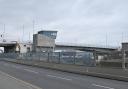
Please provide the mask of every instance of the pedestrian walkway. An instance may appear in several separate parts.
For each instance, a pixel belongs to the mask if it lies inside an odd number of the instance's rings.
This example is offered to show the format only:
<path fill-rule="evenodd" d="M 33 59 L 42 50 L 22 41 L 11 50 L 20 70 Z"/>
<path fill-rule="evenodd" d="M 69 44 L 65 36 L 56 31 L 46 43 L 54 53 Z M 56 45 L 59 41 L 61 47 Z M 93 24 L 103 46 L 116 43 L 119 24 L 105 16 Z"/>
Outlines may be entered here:
<path fill-rule="evenodd" d="M 13 77 L 1 71 L 0 72 L 0 89 L 42 89 L 38 87 L 23 81 Z"/>

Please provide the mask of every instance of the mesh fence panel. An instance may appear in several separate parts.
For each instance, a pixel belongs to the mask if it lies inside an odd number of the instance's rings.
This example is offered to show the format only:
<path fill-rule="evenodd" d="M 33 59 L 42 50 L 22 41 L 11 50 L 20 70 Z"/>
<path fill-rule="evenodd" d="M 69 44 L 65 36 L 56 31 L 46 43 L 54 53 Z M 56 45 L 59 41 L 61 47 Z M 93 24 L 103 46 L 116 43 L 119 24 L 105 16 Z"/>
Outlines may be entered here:
<path fill-rule="evenodd" d="M 57 63 L 70 64 L 81 65 L 90 66 L 94 66 L 95 63 L 93 62 L 95 62 L 93 58 L 94 58 L 93 55 L 93 53 L 89 52 L 49 52 L 51 53 L 45 52 L 42 52 L 38 53 L 19 53 L 21 54 L 17 53 L 6 53 L 0 54 L 0 58 L 6 58 L 19 59 L 24 60 L 39 61 L 46 62 Z"/>

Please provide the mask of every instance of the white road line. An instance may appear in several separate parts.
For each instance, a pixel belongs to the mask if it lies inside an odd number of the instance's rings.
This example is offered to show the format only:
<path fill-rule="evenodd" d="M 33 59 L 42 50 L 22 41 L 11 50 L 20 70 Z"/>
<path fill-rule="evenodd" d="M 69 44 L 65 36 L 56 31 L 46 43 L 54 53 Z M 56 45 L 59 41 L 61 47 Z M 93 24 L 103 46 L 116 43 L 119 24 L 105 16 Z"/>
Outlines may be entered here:
<path fill-rule="evenodd" d="M 15 66 L 16 69 L 20 69 L 22 67 Z"/>
<path fill-rule="evenodd" d="M 19 79 L 12 76 L 2 71 L 0 71 L 0 73 L 4 74 L 4 75 L 9 77 L 10 78 L 22 83 L 30 87 L 32 88 L 30 89 L 43 89 L 39 87 L 29 83 Z"/>
<path fill-rule="evenodd" d="M 22 68 L 21 67 L 13 65 L 6 64 L 2 64 L 5 66 L 8 66 L 18 69 Z"/>
<path fill-rule="evenodd" d="M 9 64 L 2 64 L 5 66 L 9 66 Z"/>
<path fill-rule="evenodd" d="M 113 88 L 105 86 L 95 84 L 91 84 L 94 86 L 103 88 L 110 89 L 116 89 L 114 88 Z"/>
<path fill-rule="evenodd" d="M 13 68 L 20 69 L 21 67 L 13 65 L 12 66 Z"/>
<path fill-rule="evenodd" d="M 36 74 L 40 73 L 29 69 L 22 69 L 29 72 L 31 72 Z"/>
<path fill-rule="evenodd" d="M 64 77 L 60 77 L 52 75 L 47 75 L 47 76 L 60 79 L 71 81 L 73 79 L 71 79 Z"/>

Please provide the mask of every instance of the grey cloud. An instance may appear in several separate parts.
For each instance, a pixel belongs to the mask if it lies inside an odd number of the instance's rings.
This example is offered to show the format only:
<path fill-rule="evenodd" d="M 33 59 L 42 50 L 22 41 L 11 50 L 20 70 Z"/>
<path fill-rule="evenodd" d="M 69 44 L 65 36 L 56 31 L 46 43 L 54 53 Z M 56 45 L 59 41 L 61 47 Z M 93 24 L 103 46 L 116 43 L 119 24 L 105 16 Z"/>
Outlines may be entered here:
<path fill-rule="evenodd" d="M 55 30 L 57 29 L 59 31 L 57 41 L 62 42 L 75 42 L 79 43 L 96 44 L 105 44 L 106 36 L 106 34 L 110 34 L 108 36 L 108 41 L 110 45 L 117 45 L 117 43 L 121 42 L 121 37 L 122 33 L 127 33 L 128 31 L 128 17 L 127 19 L 128 13 L 128 7 L 127 5 L 128 1 L 126 0 L 0 0 L 0 24 L 6 23 L 6 30 L 8 34 L 12 34 L 12 30 L 16 35 L 18 32 L 18 36 L 20 35 L 20 38 L 22 38 L 22 34 L 19 34 L 20 33 L 22 33 L 22 26 L 24 23 L 25 27 L 25 35 L 26 35 L 24 39 L 28 39 L 28 34 L 30 31 L 32 35 L 32 24 L 33 18 L 35 21 L 35 31 L 37 31 L 43 29 L 51 29 Z M 127 36 L 124 36 L 124 41 L 127 41 Z M 3 29 L 1 24 L 0 28 Z M 0 30 L 1 33 L 4 30 Z"/>

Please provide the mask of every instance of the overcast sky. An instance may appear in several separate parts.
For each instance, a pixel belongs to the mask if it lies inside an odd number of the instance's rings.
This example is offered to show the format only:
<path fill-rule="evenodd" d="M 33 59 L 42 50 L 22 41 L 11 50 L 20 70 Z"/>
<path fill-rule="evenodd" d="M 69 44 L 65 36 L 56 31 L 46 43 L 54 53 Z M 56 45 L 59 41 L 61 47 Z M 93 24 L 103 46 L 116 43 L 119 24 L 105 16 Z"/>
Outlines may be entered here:
<path fill-rule="evenodd" d="M 43 29 L 48 30 L 57 30 L 58 32 L 58 36 L 56 40 L 58 42 L 79 43 L 85 44 L 102 45 L 112 45 L 119 46 L 122 40 L 123 41 L 128 41 L 128 0 L 0 0 L 0 33 L 2 34 L 4 30 L 2 29 L 4 28 L 3 24 L 5 24 L 5 28 L 6 38 L 24 41 L 29 39 L 29 33 L 31 34 L 31 38 L 32 40 L 33 28 L 33 19 L 35 23 L 35 33 L 38 31 Z M 24 26 L 24 36 L 23 33 L 23 24 Z"/>

